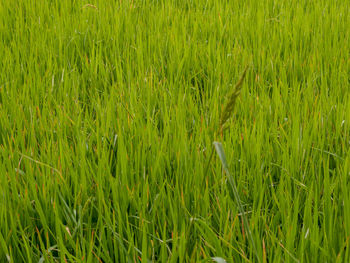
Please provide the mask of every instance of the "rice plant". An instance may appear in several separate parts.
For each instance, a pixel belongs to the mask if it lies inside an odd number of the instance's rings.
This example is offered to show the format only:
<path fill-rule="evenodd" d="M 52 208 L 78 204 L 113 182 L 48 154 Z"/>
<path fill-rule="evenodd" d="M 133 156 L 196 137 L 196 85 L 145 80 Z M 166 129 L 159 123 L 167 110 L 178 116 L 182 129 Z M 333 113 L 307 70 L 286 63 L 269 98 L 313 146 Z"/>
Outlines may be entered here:
<path fill-rule="evenodd" d="M 350 106 L 349 85 L 350 63 L 349 57 L 350 15 L 347 1 L 308 1 L 268 0 L 226 1 L 142 0 L 0 1 L 0 262 L 297 262 L 348 262 L 350 227 Z M 221 158 L 210 158 L 214 140 L 222 144 L 215 144 Z"/>

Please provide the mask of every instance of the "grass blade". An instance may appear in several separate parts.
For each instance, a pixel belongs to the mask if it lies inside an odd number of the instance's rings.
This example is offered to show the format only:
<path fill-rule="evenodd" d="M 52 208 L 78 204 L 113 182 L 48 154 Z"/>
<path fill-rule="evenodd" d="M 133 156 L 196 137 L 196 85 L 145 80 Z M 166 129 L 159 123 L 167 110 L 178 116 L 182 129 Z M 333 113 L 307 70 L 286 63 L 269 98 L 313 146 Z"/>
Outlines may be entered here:
<path fill-rule="evenodd" d="M 261 262 L 259 255 L 254 242 L 247 218 L 244 211 L 243 206 L 238 193 L 237 188 L 233 179 L 229 171 L 225 153 L 221 143 L 219 142 L 214 142 L 213 144 L 220 159 L 225 172 L 227 175 L 230 187 L 234 196 L 234 201 L 235 201 L 242 216 L 243 220 L 244 228 L 248 237 L 249 237 L 252 246 L 255 254 L 257 258 L 258 262 Z"/>

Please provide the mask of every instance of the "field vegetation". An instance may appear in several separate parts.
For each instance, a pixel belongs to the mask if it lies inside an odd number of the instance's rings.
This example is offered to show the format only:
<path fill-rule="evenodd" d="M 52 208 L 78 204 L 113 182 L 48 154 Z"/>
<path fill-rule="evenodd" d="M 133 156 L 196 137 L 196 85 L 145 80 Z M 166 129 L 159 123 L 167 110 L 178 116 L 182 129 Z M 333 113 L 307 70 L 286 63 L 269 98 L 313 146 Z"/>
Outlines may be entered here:
<path fill-rule="evenodd" d="M 16 1 L 0 0 L 0 262 L 234 262 L 350 262 L 350 14 L 349 1 L 325 0 L 264 0 L 231 1 L 221 0 L 22 0 Z"/>

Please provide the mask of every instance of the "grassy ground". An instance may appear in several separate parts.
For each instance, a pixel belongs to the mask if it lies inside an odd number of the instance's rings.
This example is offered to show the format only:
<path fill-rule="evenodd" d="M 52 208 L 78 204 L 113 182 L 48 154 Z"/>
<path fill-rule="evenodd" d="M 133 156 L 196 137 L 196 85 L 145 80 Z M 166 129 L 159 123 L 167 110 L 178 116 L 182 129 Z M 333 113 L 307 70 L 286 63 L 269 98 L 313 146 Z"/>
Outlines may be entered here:
<path fill-rule="evenodd" d="M 186 262 L 210 261 L 247 262 L 349 262 L 350 216 L 350 15 L 348 1 L 325 0 L 313 1 L 272 0 L 258 1 L 119 0 L 62 0 L 12 1 L 0 0 L 0 262 L 135 262 L 139 261 Z M 247 64 L 249 68 L 236 105 L 234 117 L 229 120 L 226 132 L 216 133 L 226 100 Z M 245 214 L 240 213 L 221 162 L 216 154 L 208 161 L 215 140 L 222 142 L 232 179 L 236 183 Z M 246 215 L 255 246 L 248 237 L 242 215 Z"/>

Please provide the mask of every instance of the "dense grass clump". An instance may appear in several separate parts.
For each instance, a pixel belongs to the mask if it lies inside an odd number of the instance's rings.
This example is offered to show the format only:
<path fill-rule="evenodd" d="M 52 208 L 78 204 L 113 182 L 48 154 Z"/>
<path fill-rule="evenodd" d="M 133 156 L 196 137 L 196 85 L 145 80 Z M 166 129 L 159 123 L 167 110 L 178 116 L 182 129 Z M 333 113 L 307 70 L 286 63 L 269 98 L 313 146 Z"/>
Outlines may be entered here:
<path fill-rule="evenodd" d="M 350 208 L 350 11 L 348 1 L 327 0 L 313 1 L 269 0 L 265 1 L 183 0 L 56 0 L 12 1 L 0 0 L 0 262 L 209 262 L 329 262 L 350 262 Z M 210 158 L 215 140 L 220 142 L 219 152 L 225 149 L 225 173 L 219 157 Z M 248 64 L 248 70 L 237 94 L 233 91 Z M 227 102 L 233 95 L 235 100 L 231 108 L 227 108 Z M 240 200 L 232 195 L 233 184 Z"/>

